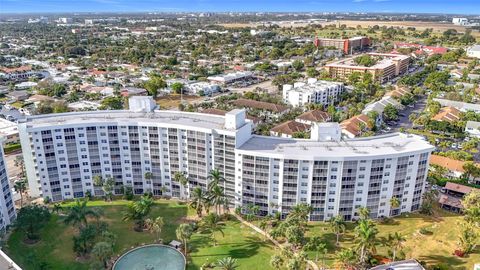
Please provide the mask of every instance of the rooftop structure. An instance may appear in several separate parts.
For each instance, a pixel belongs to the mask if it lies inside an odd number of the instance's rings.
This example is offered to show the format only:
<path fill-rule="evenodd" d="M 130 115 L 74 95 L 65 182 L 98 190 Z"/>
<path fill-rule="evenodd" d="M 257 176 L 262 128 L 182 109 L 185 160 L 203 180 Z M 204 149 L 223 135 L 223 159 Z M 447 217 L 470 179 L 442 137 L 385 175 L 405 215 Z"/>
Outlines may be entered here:
<path fill-rule="evenodd" d="M 368 130 L 370 127 L 370 121 L 369 117 L 364 114 L 359 114 L 361 115 L 354 116 L 348 119 L 341 122 L 340 125 L 342 129 L 342 133 L 349 138 L 353 138 L 360 135 L 364 130 Z"/>
<path fill-rule="evenodd" d="M 415 260 L 413 259 L 409 259 L 411 260 L 406 260 L 393 262 L 388 264 L 376 266 L 377 267 L 370 268 L 370 270 L 425 270 L 425 268 L 419 263 Z"/>
<path fill-rule="evenodd" d="M 294 134 L 300 132 L 309 132 L 310 130 L 311 125 L 297 122 L 295 120 L 291 120 L 277 125 L 270 130 L 270 134 L 273 136 L 285 137 L 289 138 L 293 137 Z"/>
<path fill-rule="evenodd" d="M 444 121 L 452 123 L 460 120 L 460 114 L 461 114 L 460 110 L 459 110 L 454 107 L 445 107 L 440 109 L 439 113 L 432 117 L 433 120 L 440 121 Z"/>
<path fill-rule="evenodd" d="M 373 79 L 382 83 L 390 80 L 406 72 L 408 68 L 410 60 L 409 56 L 396 54 L 374 53 L 368 53 L 368 55 L 377 59 L 377 62 L 373 65 L 368 67 L 359 65 L 355 63 L 355 60 L 358 56 L 337 61 L 326 65 L 327 70 L 332 78 L 347 79 L 350 74 L 355 72 L 364 73 L 372 73 Z"/>
<path fill-rule="evenodd" d="M 279 114 L 286 112 L 289 108 L 286 106 L 273 103 L 271 103 L 259 101 L 248 99 L 238 99 L 233 102 L 233 104 L 237 106 L 256 109 L 269 111 L 275 113 L 281 113 Z"/>
<path fill-rule="evenodd" d="M 19 124 L 20 135 L 31 195 L 48 197 L 55 201 L 84 197 L 87 192 L 100 197 L 104 192 L 92 184 L 93 176 L 111 177 L 115 179 L 114 194 L 121 194 L 120 187 L 131 186 L 135 195 L 150 191 L 154 194 L 185 198 L 190 197 L 190 189 L 196 187 L 206 188 L 210 180 L 208 176 L 210 170 L 217 168 L 225 179 L 225 191 L 232 204 L 239 207 L 253 203 L 260 206 L 259 216 L 280 212 L 284 218 L 293 205 L 303 202 L 311 204 L 314 209 L 309 220 L 327 220 L 336 215 L 340 215 L 346 220 L 355 219 L 358 215 L 356 205 L 369 207 L 372 218 L 395 215 L 419 209 L 428 167 L 428 158 L 433 147 L 419 136 L 398 133 L 382 136 L 348 140 L 340 140 L 340 126 L 336 123 L 313 123 L 311 130 L 311 139 L 294 139 L 252 135 L 252 123 L 246 119 L 245 110 L 235 109 L 222 116 L 206 114 L 170 111 L 109 111 L 79 112 L 43 115 L 28 117 Z M 188 174 L 189 188 L 185 188 L 173 178 L 176 171 Z M 393 209 L 387 201 L 393 196 L 401 196 L 401 207 Z M 378 192 L 379 196 L 373 200 L 367 198 L 368 192 Z M 144 180 L 145 172 L 152 172 L 152 180 Z M 401 185 L 393 185 L 399 179 L 405 182 Z M 318 192 L 326 194 L 321 201 Z M 335 185 L 340 180 L 348 184 Z"/>
<path fill-rule="evenodd" d="M 470 57 L 480 59 L 480 45 L 477 44 L 477 45 L 472 46 L 467 49 L 466 53 L 468 57 Z"/>
<path fill-rule="evenodd" d="M 220 75 L 212 76 L 210 76 L 207 78 L 210 82 L 225 85 L 232 83 L 236 81 L 243 80 L 249 78 L 253 76 L 253 73 L 248 71 L 244 71 L 246 72 L 237 72 Z"/>
<path fill-rule="evenodd" d="M 378 112 L 380 116 L 381 115 L 382 115 L 384 110 L 387 105 L 391 105 L 398 109 L 399 110 L 403 110 L 404 106 L 394 98 L 390 96 L 384 96 L 381 100 L 377 101 L 371 103 L 366 105 L 365 109 L 361 112 L 364 114 L 367 114 L 372 111 Z"/>
<path fill-rule="evenodd" d="M 472 121 L 467 121 L 466 123 L 465 132 L 469 133 L 470 136 L 479 137 L 480 137 L 480 122 Z"/>
<path fill-rule="evenodd" d="M 315 122 L 329 122 L 331 119 L 330 115 L 326 112 L 319 110 L 311 110 L 302 114 L 295 119 L 296 121 L 301 123 L 310 124 L 310 125 Z"/>
<path fill-rule="evenodd" d="M 283 98 L 284 102 L 291 105 L 296 107 L 301 106 L 312 103 L 315 104 L 321 104 L 325 105 L 332 104 L 339 99 L 340 96 L 345 90 L 344 84 L 339 82 L 323 81 L 318 81 L 314 78 L 310 78 L 306 83 L 298 82 L 293 85 L 287 84 L 283 86 Z"/>
<path fill-rule="evenodd" d="M 472 111 L 477 112 L 475 113 L 480 113 L 480 104 L 467 103 L 458 101 L 454 101 L 445 99 L 433 98 L 433 101 L 439 102 L 442 106 L 449 107 L 453 107 L 463 112 Z"/>

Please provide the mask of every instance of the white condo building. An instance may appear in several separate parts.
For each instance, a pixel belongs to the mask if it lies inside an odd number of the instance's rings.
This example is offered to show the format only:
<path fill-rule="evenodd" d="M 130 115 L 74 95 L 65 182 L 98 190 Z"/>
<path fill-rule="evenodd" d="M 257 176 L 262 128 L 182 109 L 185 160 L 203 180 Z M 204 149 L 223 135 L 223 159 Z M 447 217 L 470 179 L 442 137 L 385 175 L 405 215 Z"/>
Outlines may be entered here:
<path fill-rule="evenodd" d="M 283 98 L 284 102 L 291 105 L 296 107 L 301 106 L 312 103 L 327 105 L 331 104 L 339 99 L 340 95 L 342 94 L 345 89 L 344 84 L 339 82 L 323 81 L 318 81 L 313 78 L 309 78 L 307 83 L 300 82 L 294 83 L 294 85 L 287 84 L 283 86 Z"/>
<path fill-rule="evenodd" d="M 1 185 L 0 200 L 0 231 L 4 231 L 8 225 L 9 225 L 15 220 L 16 216 L 16 212 L 11 193 L 11 190 L 7 173 L 6 168 L 2 143 L 0 143 L 0 181 Z"/>
<path fill-rule="evenodd" d="M 245 110 L 234 110 L 223 116 L 206 114 L 168 111 L 135 112 L 127 111 L 102 111 L 54 114 L 28 117 L 19 126 L 30 188 L 32 196 L 48 197 L 55 201 L 85 196 L 87 190 L 96 195 L 102 195 L 101 189 L 93 186 L 93 176 L 114 177 L 116 185 L 115 192 L 120 192 L 122 186 L 131 186 L 136 194 L 152 191 L 156 195 L 179 197 L 189 196 L 189 189 L 197 186 L 205 188 L 209 182 L 208 175 L 210 170 L 218 168 L 226 179 L 224 186 L 231 203 L 240 206 L 252 203 L 260 206 L 260 215 L 277 212 L 287 214 L 290 208 L 297 203 L 310 203 L 314 208 L 310 220 L 326 220 L 340 213 L 346 220 L 355 219 L 357 207 L 366 206 L 371 210 L 372 217 L 387 216 L 415 210 L 419 208 L 427 174 L 430 153 L 434 148 L 419 136 L 402 134 L 392 134 L 383 136 L 340 141 L 339 130 L 334 131 L 313 126 L 311 140 L 280 138 L 252 135 L 252 123 L 245 119 Z M 189 180 L 187 189 L 174 180 L 174 174 L 179 171 L 185 172 Z M 394 196 L 400 198 L 401 206 L 397 209 L 390 209 L 389 200 Z M 148 171 L 154 176 L 149 180 L 144 177 Z"/>

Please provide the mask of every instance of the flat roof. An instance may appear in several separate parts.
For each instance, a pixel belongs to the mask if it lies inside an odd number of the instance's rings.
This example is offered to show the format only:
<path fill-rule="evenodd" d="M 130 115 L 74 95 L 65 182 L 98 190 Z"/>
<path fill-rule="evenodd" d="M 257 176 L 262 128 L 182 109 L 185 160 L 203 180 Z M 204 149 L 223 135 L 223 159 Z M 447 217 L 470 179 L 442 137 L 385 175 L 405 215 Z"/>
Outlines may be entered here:
<path fill-rule="evenodd" d="M 57 125 L 70 125 L 92 123 L 92 122 L 101 123 L 118 122 L 127 125 L 132 122 L 153 123 L 163 123 L 173 125 L 180 125 L 188 127 L 195 127 L 209 129 L 224 129 L 224 116 L 213 115 L 209 114 L 174 111 L 169 111 L 157 110 L 153 112 L 134 112 L 126 110 L 111 110 L 107 111 L 77 112 L 29 116 L 24 120 L 18 122 L 20 123 L 26 123 L 28 128 L 38 128 Z"/>
<path fill-rule="evenodd" d="M 397 54 L 379 53 L 368 53 L 365 55 L 378 56 L 384 58 L 380 60 L 374 65 L 369 67 L 356 64 L 354 61 L 355 58 L 362 56 L 360 55 L 340 60 L 326 65 L 326 67 L 352 68 L 365 69 L 381 69 L 385 68 L 394 64 L 393 60 L 405 60 L 411 57 L 408 56 Z"/>
<path fill-rule="evenodd" d="M 252 152 L 257 155 L 265 154 L 269 156 L 276 155 L 285 157 L 303 159 L 310 158 L 314 159 L 329 158 L 354 158 L 358 157 L 373 158 L 387 155 L 404 154 L 415 152 L 433 151 L 435 148 L 421 137 L 417 135 L 398 133 L 394 133 L 385 135 L 359 138 L 355 139 L 346 139 L 339 141 L 316 141 L 303 139 L 283 138 L 255 135 L 244 144 L 237 149 L 246 154 Z"/>

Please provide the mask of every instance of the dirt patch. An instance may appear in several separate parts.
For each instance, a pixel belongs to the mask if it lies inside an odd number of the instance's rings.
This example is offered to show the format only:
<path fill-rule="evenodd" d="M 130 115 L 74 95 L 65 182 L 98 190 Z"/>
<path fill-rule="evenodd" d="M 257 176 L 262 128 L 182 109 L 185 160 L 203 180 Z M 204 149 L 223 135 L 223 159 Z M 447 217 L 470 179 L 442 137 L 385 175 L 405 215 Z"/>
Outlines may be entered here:
<path fill-rule="evenodd" d="M 180 96 L 182 95 L 174 94 L 176 95 L 171 95 L 163 96 L 156 98 L 156 101 L 158 105 L 159 105 L 161 109 L 177 109 L 181 101 L 182 98 L 184 102 L 188 102 L 188 103 L 202 99 L 202 97 L 196 96 L 187 95 L 183 95 L 183 97 Z"/>

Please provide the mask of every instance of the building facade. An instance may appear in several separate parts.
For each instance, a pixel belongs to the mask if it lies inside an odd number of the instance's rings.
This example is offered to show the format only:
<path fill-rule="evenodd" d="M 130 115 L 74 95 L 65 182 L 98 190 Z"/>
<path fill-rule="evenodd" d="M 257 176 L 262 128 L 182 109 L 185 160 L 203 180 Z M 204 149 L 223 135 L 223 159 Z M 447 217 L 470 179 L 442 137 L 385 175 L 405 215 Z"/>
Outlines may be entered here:
<path fill-rule="evenodd" d="M 381 83 L 389 81 L 398 76 L 408 71 L 410 61 L 410 57 L 405 55 L 396 54 L 374 53 L 368 53 L 371 57 L 379 59 L 373 66 L 365 66 L 357 65 L 354 61 L 356 57 L 344 59 L 326 65 L 326 68 L 332 78 L 347 79 L 349 75 L 355 72 L 362 73 L 368 73 L 372 74 L 373 79 Z"/>
<path fill-rule="evenodd" d="M 9 225 L 15 220 L 16 216 L 15 206 L 13 200 L 7 172 L 6 167 L 4 156 L 3 148 L 0 142 L 0 182 L 1 186 L 0 201 L 0 231 L 4 231 L 8 225 Z"/>
<path fill-rule="evenodd" d="M 358 36 L 360 37 L 355 37 L 347 39 L 339 39 L 321 38 L 317 38 L 315 43 L 319 45 L 317 46 L 326 47 L 334 47 L 337 49 L 341 50 L 346 54 L 351 54 L 358 51 L 363 49 L 366 47 L 370 46 L 371 43 L 369 38 L 368 37 L 364 37 Z"/>
<path fill-rule="evenodd" d="M 193 187 L 207 188 L 209 170 L 218 169 L 226 180 L 223 184 L 231 204 L 242 206 L 252 203 L 260 206 L 260 215 L 277 212 L 287 214 L 290 208 L 297 203 L 309 203 L 315 208 L 310 220 L 326 220 L 339 213 L 349 220 L 355 218 L 357 207 L 369 206 L 373 217 L 387 216 L 418 209 L 425 184 L 429 157 L 433 147 L 418 136 L 398 134 L 354 140 L 339 141 L 339 129 L 334 136 L 321 133 L 327 130 L 312 126 L 312 140 L 278 138 L 252 135 L 251 122 L 245 119 L 245 110 L 234 110 L 224 116 L 170 111 L 134 112 L 122 111 L 67 113 L 29 117 L 19 125 L 28 177 L 32 196 L 50 197 L 53 201 L 82 197 L 88 192 L 95 195 L 102 195 L 101 189 L 93 186 L 93 177 L 98 174 L 105 178 L 113 177 L 115 181 L 115 193 L 120 193 L 123 185 L 132 187 L 135 195 L 151 191 L 155 195 L 165 195 L 175 197 L 187 197 Z M 185 188 L 173 179 L 176 172 L 183 172 L 188 176 L 189 182 Z M 390 209 L 389 199 L 394 196 L 400 198 L 401 206 L 397 209 Z M 152 178 L 145 179 L 146 172 L 151 172 Z"/>
<path fill-rule="evenodd" d="M 316 104 L 328 105 L 338 101 L 340 96 L 345 90 L 344 84 L 339 82 L 321 81 L 317 81 L 315 78 L 311 78 L 305 83 L 298 82 L 293 85 L 288 85 L 290 84 L 283 85 L 283 98 L 284 102 L 291 105 L 295 107 L 302 106 L 313 103 Z"/>

